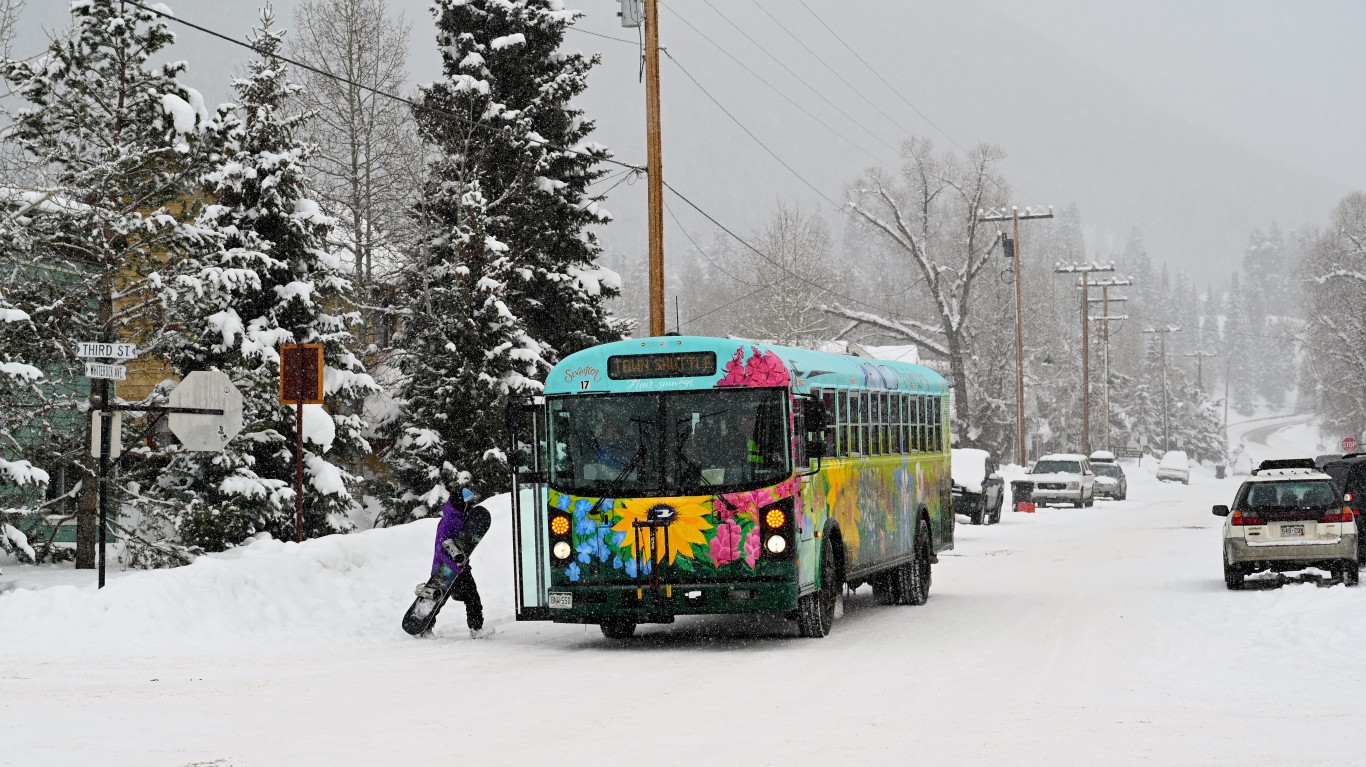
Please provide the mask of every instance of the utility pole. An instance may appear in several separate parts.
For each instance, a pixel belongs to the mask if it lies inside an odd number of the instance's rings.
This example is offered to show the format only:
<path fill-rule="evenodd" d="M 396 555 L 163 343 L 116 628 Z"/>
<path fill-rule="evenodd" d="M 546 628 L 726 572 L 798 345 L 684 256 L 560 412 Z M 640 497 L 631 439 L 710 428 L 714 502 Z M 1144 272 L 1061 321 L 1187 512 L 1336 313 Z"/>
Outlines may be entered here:
<path fill-rule="evenodd" d="M 1110 416 L 1110 340 L 1111 332 L 1109 323 L 1128 319 L 1128 315 L 1110 315 L 1109 304 L 1128 301 L 1126 297 L 1110 297 L 1108 291 L 1110 287 L 1132 285 L 1132 278 L 1113 278 L 1089 283 L 1089 287 L 1100 287 L 1102 291 L 1102 299 L 1088 299 L 1093 303 L 1098 302 L 1102 304 L 1102 316 L 1091 317 L 1091 320 L 1100 322 L 1102 331 L 1104 376 L 1104 391 L 1105 435 L 1104 439 L 1107 450 L 1114 451 L 1111 435 Z"/>
<path fill-rule="evenodd" d="M 652 336 L 662 336 L 665 332 L 664 260 L 662 161 L 662 144 L 660 120 L 659 67 L 659 11 L 658 0 L 645 0 L 645 50 L 647 137 L 647 177 L 648 199 L 650 310 L 650 331 Z"/>
<path fill-rule="evenodd" d="M 1091 262 L 1083 264 L 1070 264 L 1065 266 L 1060 263 L 1055 263 L 1055 273 L 1081 273 L 1080 286 L 1082 291 L 1081 308 L 1081 358 L 1082 366 L 1081 449 L 1083 454 L 1089 455 L 1091 451 L 1090 442 L 1090 386 L 1089 363 L 1089 290 L 1090 282 L 1087 275 L 1094 272 L 1115 272 L 1115 266 L 1113 262 L 1107 265 Z"/>
<path fill-rule="evenodd" d="M 1204 351 L 1188 352 L 1183 356 L 1196 358 L 1197 364 L 1197 386 L 1203 392 L 1202 365 L 1203 359 L 1210 358 L 1218 356 L 1217 353 Z"/>
<path fill-rule="evenodd" d="M 1016 389 L 1017 421 L 1016 462 L 1023 467 L 1028 463 L 1025 445 L 1024 352 L 1023 335 L 1021 252 L 1019 230 L 1019 220 L 1054 218 L 1051 206 L 1045 214 L 1026 207 L 1023 216 L 1017 206 L 1011 206 L 1010 215 L 1006 215 L 1003 208 L 999 211 L 984 211 L 979 209 L 977 221 L 981 223 L 986 222 L 1011 220 L 1013 224 L 1013 240 L 1004 240 L 1006 256 L 1012 259 L 1016 299 L 1015 314 L 1017 349 L 1017 384 Z"/>
<path fill-rule="evenodd" d="M 1170 325 L 1164 328 L 1150 328 L 1142 331 L 1146 334 L 1159 334 L 1162 378 L 1163 400 L 1163 445 L 1164 453 L 1170 450 L 1169 437 L 1169 417 L 1168 392 L 1166 366 L 1165 339 L 1168 334 L 1182 331 L 1181 327 Z"/>

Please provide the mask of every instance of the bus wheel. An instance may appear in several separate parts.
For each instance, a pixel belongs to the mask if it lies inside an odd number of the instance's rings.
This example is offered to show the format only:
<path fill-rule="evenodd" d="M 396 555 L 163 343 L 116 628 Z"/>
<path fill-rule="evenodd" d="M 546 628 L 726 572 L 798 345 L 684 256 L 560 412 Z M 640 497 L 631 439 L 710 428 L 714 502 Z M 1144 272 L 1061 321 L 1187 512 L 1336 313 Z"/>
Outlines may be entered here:
<path fill-rule="evenodd" d="M 896 586 L 897 576 L 895 571 L 875 575 L 871 581 L 875 601 L 880 605 L 891 605 L 896 603 Z"/>
<path fill-rule="evenodd" d="M 604 637 L 611 639 L 628 639 L 633 636 L 638 624 L 622 620 L 605 620 L 600 624 L 600 628 Z"/>
<path fill-rule="evenodd" d="M 822 585 L 818 591 L 799 598 L 798 607 L 798 626 L 801 637 L 820 638 L 829 634 L 835 618 L 836 605 L 841 587 L 832 547 L 827 537 L 822 547 L 821 570 Z"/>
<path fill-rule="evenodd" d="M 901 595 L 900 604 L 921 606 L 928 600 L 932 577 L 931 568 L 932 544 L 928 522 L 922 517 L 918 523 L 912 561 L 897 569 L 907 571 L 904 581 L 906 587 Z"/>

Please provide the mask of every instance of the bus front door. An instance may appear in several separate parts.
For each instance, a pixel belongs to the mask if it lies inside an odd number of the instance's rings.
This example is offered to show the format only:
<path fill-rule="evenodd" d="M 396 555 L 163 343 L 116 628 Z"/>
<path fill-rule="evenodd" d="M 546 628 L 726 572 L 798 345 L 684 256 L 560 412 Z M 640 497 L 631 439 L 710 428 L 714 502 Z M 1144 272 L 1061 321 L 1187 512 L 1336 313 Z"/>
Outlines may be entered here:
<path fill-rule="evenodd" d="M 512 435 L 512 521 L 516 619 L 520 621 L 550 620 L 548 600 L 549 571 L 547 427 L 546 412 L 543 398 L 537 397 L 509 406 L 509 430 Z"/>

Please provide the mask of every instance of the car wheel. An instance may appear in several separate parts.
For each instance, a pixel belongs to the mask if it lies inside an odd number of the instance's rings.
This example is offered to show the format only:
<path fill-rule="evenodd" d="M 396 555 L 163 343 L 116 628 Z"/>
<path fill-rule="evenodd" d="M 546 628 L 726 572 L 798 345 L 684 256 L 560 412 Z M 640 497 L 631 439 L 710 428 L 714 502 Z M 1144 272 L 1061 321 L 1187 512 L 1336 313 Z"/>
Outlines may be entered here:
<path fill-rule="evenodd" d="M 637 628 L 637 624 L 627 621 L 626 620 L 606 620 L 600 624 L 600 629 L 604 637 L 611 639 L 628 639 L 633 636 Z"/>
<path fill-rule="evenodd" d="M 987 520 L 988 513 L 985 495 L 981 499 L 977 512 L 970 517 L 971 523 L 975 525 L 984 525 L 988 523 Z"/>
<path fill-rule="evenodd" d="M 1341 572 L 1344 585 L 1350 587 L 1358 586 L 1359 582 L 1360 576 L 1357 562 L 1352 561 L 1344 562 Z"/>
<path fill-rule="evenodd" d="M 826 536 L 822 547 L 821 570 L 822 585 L 818 591 L 799 598 L 798 607 L 798 626 L 801 636 L 811 638 L 820 638 L 829 635 L 835 618 L 836 606 L 842 585 L 838 574 L 830 538 Z"/>
<path fill-rule="evenodd" d="M 1240 590 L 1244 584 L 1244 573 L 1240 568 L 1225 561 L 1224 564 L 1224 579 L 1228 590 Z"/>

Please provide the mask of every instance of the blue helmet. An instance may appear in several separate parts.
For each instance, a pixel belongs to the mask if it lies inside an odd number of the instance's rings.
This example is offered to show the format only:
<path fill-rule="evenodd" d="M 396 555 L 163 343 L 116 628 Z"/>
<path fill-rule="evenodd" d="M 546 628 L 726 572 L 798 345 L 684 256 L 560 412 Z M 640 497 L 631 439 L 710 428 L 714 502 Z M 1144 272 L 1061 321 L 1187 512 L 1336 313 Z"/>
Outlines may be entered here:
<path fill-rule="evenodd" d="M 466 505 L 477 503 L 480 499 L 478 494 L 468 487 L 461 487 L 461 496 Z"/>

